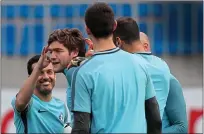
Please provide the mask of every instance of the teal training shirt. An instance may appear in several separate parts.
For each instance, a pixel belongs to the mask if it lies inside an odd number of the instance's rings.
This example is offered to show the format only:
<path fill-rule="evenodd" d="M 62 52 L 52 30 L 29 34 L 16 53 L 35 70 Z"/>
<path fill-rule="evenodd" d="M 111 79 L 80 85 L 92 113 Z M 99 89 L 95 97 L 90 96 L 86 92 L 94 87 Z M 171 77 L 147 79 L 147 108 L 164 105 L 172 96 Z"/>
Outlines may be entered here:
<path fill-rule="evenodd" d="M 146 61 L 142 58 L 126 52 L 117 48 L 113 49 L 95 53 L 92 58 L 87 61 L 76 70 L 73 75 L 72 84 L 72 110 L 75 111 L 91 113 L 92 117 L 91 122 L 91 133 L 146 133 L 145 105 L 145 100 L 149 99 L 155 96 L 155 91 L 153 88 L 153 84 L 147 70 L 146 65 Z"/>
<path fill-rule="evenodd" d="M 166 103 L 169 91 L 170 77 L 170 71 L 168 66 L 165 61 L 164 61 L 158 57 L 153 55 L 150 53 L 135 53 L 135 55 L 138 55 L 144 58 L 149 63 L 148 70 L 152 80 L 154 87 L 154 88 L 156 92 L 156 96 L 159 106 L 160 111 L 160 115 L 161 119 L 162 119 L 165 107 L 166 107 Z"/>
<path fill-rule="evenodd" d="M 186 109 L 186 105 L 182 90 L 182 87 L 178 80 L 172 75 L 171 76 L 170 85 L 170 89 L 167 101 L 167 103 L 163 117 L 162 121 L 162 125 L 163 129 L 162 132 L 165 133 L 187 133 L 188 131 L 188 123 Z"/>
<path fill-rule="evenodd" d="M 72 102 L 71 95 L 72 91 L 71 90 L 71 83 L 74 71 L 79 67 L 73 67 L 69 69 L 65 68 L 67 69 L 64 69 L 64 75 L 66 76 L 67 82 L 67 86 L 68 84 L 66 91 L 66 97 L 67 107 L 68 107 L 71 118 L 70 126 L 72 127 L 73 125 L 73 113 L 71 111 L 71 106 Z"/>
<path fill-rule="evenodd" d="M 63 133 L 64 131 L 64 126 L 65 124 L 70 122 L 68 110 L 64 102 L 54 97 L 48 102 L 45 102 L 41 100 L 35 95 L 33 94 L 30 102 L 28 106 L 24 112 L 18 112 L 16 109 L 15 105 L 16 97 L 13 99 L 11 103 L 14 110 L 14 122 L 16 129 L 16 133 L 24 133 L 27 128 L 27 130 L 28 133 Z"/>

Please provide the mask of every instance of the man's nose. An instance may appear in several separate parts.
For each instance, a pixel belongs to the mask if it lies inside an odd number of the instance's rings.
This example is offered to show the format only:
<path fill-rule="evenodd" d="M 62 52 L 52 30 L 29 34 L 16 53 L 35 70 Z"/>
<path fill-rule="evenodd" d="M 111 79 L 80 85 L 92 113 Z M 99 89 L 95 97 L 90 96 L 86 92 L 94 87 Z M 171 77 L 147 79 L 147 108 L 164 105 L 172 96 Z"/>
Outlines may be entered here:
<path fill-rule="evenodd" d="M 55 52 L 51 52 L 50 56 L 51 60 L 55 60 L 56 59 L 56 55 Z"/>
<path fill-rule="evenodd" d="M 46 73 L 43 74 L 43 79 L 49 79 L 49 75 Z"/>

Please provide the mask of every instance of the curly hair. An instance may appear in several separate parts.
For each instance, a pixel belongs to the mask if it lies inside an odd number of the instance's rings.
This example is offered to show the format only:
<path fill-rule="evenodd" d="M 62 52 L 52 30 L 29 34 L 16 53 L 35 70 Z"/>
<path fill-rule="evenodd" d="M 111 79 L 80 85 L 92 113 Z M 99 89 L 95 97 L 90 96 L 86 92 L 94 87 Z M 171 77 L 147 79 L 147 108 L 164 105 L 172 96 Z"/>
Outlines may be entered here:
<path fill-rule="evenodd" d="M 64 45 L 68 50 L 70 52 L 78 50 L 79 52 L 78 56 L 80 56 L 84 57 L 85 55 L 86 50 L 85 47 L 85 41 L 82 34 L 79 30 L 74 28 L 73 29 L 69 29 L 66 28 L 62 29 L 58 29 L 53 31 L 49 36 L 48 41 L 48 45 L 49 45 L 54 42 L 56 41 Z"/>

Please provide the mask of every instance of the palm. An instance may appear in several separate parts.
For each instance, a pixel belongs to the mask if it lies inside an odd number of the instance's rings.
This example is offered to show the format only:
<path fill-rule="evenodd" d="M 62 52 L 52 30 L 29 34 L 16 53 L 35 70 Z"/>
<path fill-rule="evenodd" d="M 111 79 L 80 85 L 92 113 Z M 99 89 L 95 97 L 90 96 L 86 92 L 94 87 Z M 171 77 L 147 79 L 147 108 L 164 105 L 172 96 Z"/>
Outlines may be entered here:
<path fill-rule="evenodd" d="M 46 47 L 44 47 L 42 52 L 41 55 L 41 56 L 38 62 L 39 67 L 42 69 L 46 67 L 50 64 L 49 56 L 47 56 L 48 52 L 47 47 L 48 49 L 47 45 Z"/>

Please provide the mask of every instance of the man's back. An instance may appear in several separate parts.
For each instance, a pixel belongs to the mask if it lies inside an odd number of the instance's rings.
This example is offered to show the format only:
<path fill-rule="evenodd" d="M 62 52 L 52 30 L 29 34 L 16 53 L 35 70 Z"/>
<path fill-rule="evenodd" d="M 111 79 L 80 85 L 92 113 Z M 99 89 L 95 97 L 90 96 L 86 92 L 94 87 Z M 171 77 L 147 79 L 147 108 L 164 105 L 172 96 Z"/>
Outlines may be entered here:
<path fill-rule="evenodd" d="M 73 95 L 72 108 L 73 111 L 80 111 L 90 113 L 92 114 L 91 133 L 113 133 L 122 132 L 126 133 L 130 132 L 137 133 L 142 133 L 146 132 L 146 128 L 144 124 L 146 123 L 145 116 L 145 100 L 153 97 L 155 94 L 151 83 L 146 72 L 145 68 L 142 67 L 144 60 L 141 58 L 123 51 L 117 48 L 114 49 L 96 53 L 93 57 L 82 65 L 74 74 L 72 86 L 75 91 L 72 91 Z M 83 97 L 89 97 L 92 99 L 87 102 L 84 101 Z M 77 77 L 78 81 L 74 81 Z M 77 100 L 77 103 L 74 101 Z"/>
<path fill-rule="evenodd" d="M 150 53 L 138 53 L 135 55 L 139 55 L 141 56 L 147 60 L 149 64 L 148 69 L 150 75 L 156 92 L 156 96 L 159 106 L 160 112 L 160 116 L 162 119 L 164 111 L 164 110 L 166 106 L 166 103 L 169 91 L 170 77 L 170 71 L 168 66 L 163 60 L 158 57 L 155 56 Z"/>

